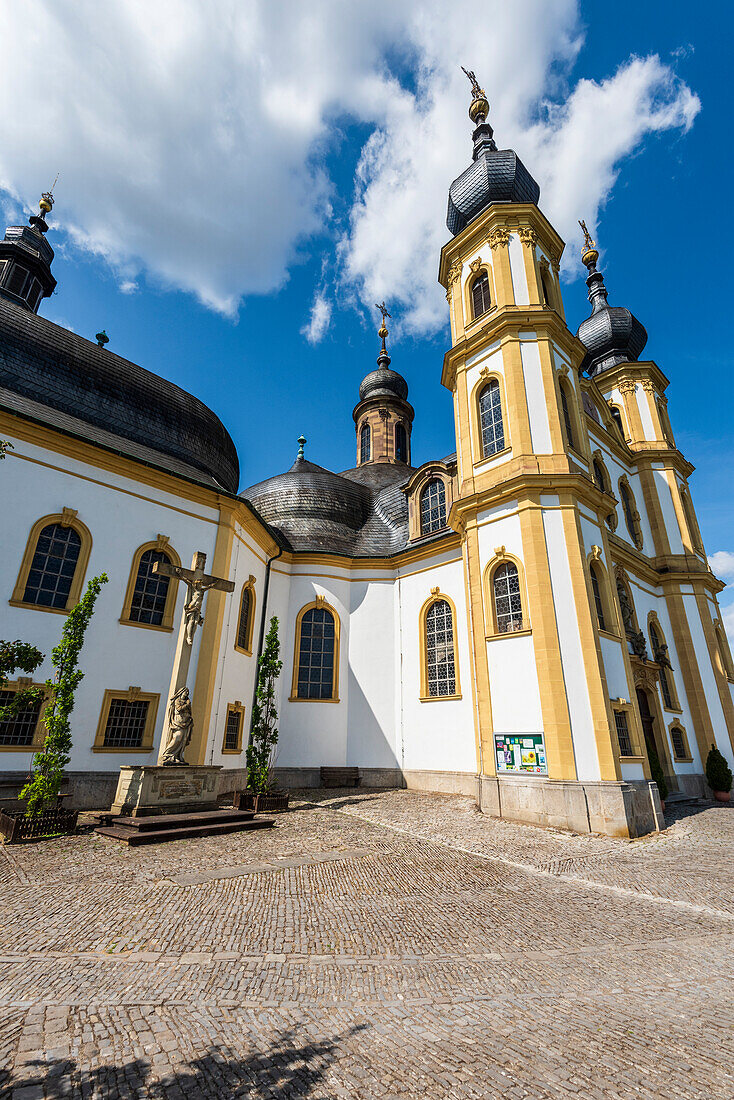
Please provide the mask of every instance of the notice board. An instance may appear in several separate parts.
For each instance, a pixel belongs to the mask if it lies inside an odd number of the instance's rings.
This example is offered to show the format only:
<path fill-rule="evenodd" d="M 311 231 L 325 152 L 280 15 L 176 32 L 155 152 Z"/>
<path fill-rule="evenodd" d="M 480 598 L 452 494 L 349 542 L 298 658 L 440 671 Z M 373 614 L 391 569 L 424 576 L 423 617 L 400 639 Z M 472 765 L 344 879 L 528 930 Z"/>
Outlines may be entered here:
<path fill-rule="evenodd" d="M 531 734 L 496 734 L 494 736 L 497 772 L 511 772 L 520 773 L 547 774 L 547 767 L 544 737 L 543 733 Z"/>

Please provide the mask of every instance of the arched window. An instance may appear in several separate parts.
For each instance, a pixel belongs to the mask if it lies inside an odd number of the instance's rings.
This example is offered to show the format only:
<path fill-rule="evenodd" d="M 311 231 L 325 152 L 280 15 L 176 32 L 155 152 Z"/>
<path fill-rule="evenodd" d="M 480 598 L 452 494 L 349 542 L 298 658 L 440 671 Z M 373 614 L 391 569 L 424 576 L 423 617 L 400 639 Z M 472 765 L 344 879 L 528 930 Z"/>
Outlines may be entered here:
<path fill-rule="evenodd" d="M 255 614 L 255 595 L 254 586 L 255 580 L 254 576 L 250 576 L 247 582 L 243 585 L 240 602 L 235 649 L 251 656 Z"/>
<path fill-rule="evenodd" d="M 619 484 L 619 489 L 626 525 L 631 538 L 635 545 L 641 549 L 642 541 L 637 514 L 630 488 L 625 479 L 620 479 Z"/>
<path fill-rule="evenodd" d="M 447 600 L 437 599 L 429 606 L 425 616 L 425 665 L 426 693 L 429 698 L 451 697 L 457 695 L 457 683 L 454 641 L 454 629 L 452 609 Z"/>
<path fill-rule="evenodd" d="M 338 619 L 332 610 L 319 601 L 314 605 L 310 605 L 303 609 L 299 615 L 296 631 L 296 660 L 294 664 L 294 681 L 291 699 L 306 700 L 337 701 L 338 645 Z"/>
<path fill-rule="evenodd" d="M 369 461 L 371 453 L 371 433 L 369 423 L 364 423 L 360 430 L 360 462 L 363 463 Z"/>
<path fill-rule="evenodd" d="M 439 478 L 435 478 L 427 483 L 420 495 L 420 502 L 421 534 L 433 533 L 446 527 L 446 499 L 444 482 Z"/>
<path fill-rule="evenodd" d="M 679 723 L 675 722 L 669 728 L 671 744 L 672 744 L 674 758 L 677 760 L 690 761 L 691 755 L 686 733 L 684 729 Z"/>
<path fill-rule="evenodd" d="M 407 435 L 405 427 L 402 423 L 397 423 L 395 427 L 395 456 L 397 461 L 407 462 Z"/>
<path fill-rule="evenodd" d="M 480 392 L 478 398 L 479 423 L 481 435 L 482 453 L 483 457 L 489 457 L 504 449 L 505 441 L 501 401 L 500 386 L 497 379 L 490 379 Z"/>
<path fill-rule="evenodd" d="M 172 564 L 169 555 L 162 551 L 147 548 L 140 557 L 129 613 L 129 621 L 158 626 L 163 625 L 170 583 L 170 577 L 153 573 L 154 563 Z"/>
<path fill-rule="evenodd" d="M 576 445 L 571 412 L 570 410 L 569 397 L 566 380 L 560 379 L 559 386 L 562 413 L 568 446 L 575 449 Z"/>
<path fill-rule="evenodd" d="M 498 567 L 494 573 L 492 584 L 496 624 L 498 633 L 509 633 L 518 631 L 523 629 L 522 602 L 520 591 L 520 581 L 517 566 L 511 562 L 506 562 Z"/>
<path fill-rule="evenodd" d="M 599 573 L 597 565 L 593 562 L 589 565 L 592 590 L 599 628 L 600 630 L 605 631 L 609 629 L 611 625 L 606 623 L 604 603 L 602 595 L 602 587 L 604 582 Z"/>
<path fill-rule="evenodd" d="M 626 442 L 626 437 L 622 417 L 619 408 L 615 405 L 611 405 L 610 408 L 612 419 L 618 430 L 620 437 L 623 442 Z"/>
<path fill-rule="evenodd" d="M 598 489 L 603 492 L 608 492 L 606 476 L 604 470 L 598 458 L 593 458 L 593 473 L 594 481 Z"/>
<path fill-rule="evenodd" d="M 687 489 L 681 488 L 680 495 L 685 518 L 689 533 L 691 544 L 696 551 L 703 553 L 703 546 L 698 526 Z"/>
<path fill-rule="evenodd" d="M 54 522 L 47 525 L 39 533 L 22 598 L 23 602 L 43 607 L 66 610 L 82 545 L 80 535 L 73 527 Z"/>
<path fill-rule="evenodd" d="M 734 665 L 723 627 L 720 622 L 714 624 L 714 630 L 716 638 L 718 654 L 722 670 L 729 680 L 734 680 Z"/>
<path fill-rule="evenodd" d="M 541 286 L 544 306 L 549 309 L 553 309 L 552 298 L 549 282 L 549 273 L 547 268 L 541 266 Z"/>
<path fill-rule="evenodd" d="M 491 303 L 489 281 L 487 272 L 483 271 L 476 278 L 472 284 L 471 293 L 473 317 L 476 319 L 485 313 L 490 309 Z"/>
<path fill-rule="evenodd" d="M 674 438 L 666 404 L 658 397 L 656 399 L 656 405 L 664 437 L 671 447 L 675 446 Z"/>
<path fill-rule="evenodd" d="M 664 661 L 668 661 L 667 654 L 667 647 L 664 647 L 654 621 L 649 621 L 649 632 L 653 660 L 660 663 L 659 678 L 663 703 L 666 709 L 670 709 L 676 706 L 673 694 L 668 669 Z"/>

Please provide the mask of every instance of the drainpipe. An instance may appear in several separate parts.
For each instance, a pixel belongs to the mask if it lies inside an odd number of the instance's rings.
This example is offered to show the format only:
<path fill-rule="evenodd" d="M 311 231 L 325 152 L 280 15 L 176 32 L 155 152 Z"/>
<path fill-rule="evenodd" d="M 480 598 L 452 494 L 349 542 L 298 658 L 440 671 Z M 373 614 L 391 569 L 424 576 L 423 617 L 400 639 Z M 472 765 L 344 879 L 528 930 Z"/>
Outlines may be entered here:
<path fill-rule="evenodd" d="M 267 604 L 272 562 L 281 557 L 283 552 L 283 546 L 280 545 L 277 553 L 267 560 L 266 565 L 265 577 L 263 591 L 263 602 L 260 625 L 258 646 L 255 670 L 255 678 L 251 709 L 251 723 L 252 725 L 252 715 L 256 701 L 257 690 L 259 677 L 259 661 L 262 655 L 264 643 L 265 630 L 265 626 L 267 615 Z M 248 748 L 251 742 L 251 725 L 248 733 Z"/>

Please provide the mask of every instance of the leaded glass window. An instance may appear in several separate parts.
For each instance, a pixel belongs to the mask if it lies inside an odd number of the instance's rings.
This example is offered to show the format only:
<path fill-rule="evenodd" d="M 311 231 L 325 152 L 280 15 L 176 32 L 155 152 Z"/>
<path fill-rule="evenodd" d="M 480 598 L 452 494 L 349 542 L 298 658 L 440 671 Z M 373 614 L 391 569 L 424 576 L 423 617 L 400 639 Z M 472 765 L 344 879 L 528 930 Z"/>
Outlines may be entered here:
<path fill-rule="evenodd" d="M 444 600 L 436 600 L 429 608 L 425 618 L 426 669 L 428 693 L 430 697 L 444 697 L 456 695 L 456 675 L 454 649 L 453 616 L 449 603 Z"/>
<path fill-rule="evenodd" d="M 240 750 L 241 746 L 241 738 L 242 712 L 235 709 L 228 709 L 223 749 L 227 752 L 236 752 Z"/>
<path fill-rule="evenodd" d="M 575 447 L 575 441 L 572 421 L 566 384 L 562 381 L 559 386 L 562 411 L 567 440 L 569 447 Z"/>
<path fill-rule="evenodd" d="M 130 621 L 159 626 L 163 623 L 170 582 L 170 577 L 153 573 L 153 566 L 157 563 L 171 564 L 167 553 L 150 549 L 141 554 L 130 610 Z"/>
<path fill-rule="evenodd" d="M 105 748 L 133 749 L 142 747 L 148 712 L 149 702 L 145 700 L 131 700 L 113 697 L 110 702 L 106 723 L 103 742 Z"/>
<path fill-rule="evenodd" d="M 686 759 L 687 755 L 685 739 L 682 729 L 674 725 L 670 730 L 670 734 L 674 755 L 677 760 Z"/>
<path fill-rule="evenodd" d="M 482 272 L 474 281 L 471 292 L 473 313 L 474 318 L 478 318 L 489 310 L 491 304 L 489 282 L 488 276 L 486 272 Z"/>
<path fill-rule="evenodd" d="M 505 443 L 499 382 L 495 379 L 491 379 L 481 391 L 478 401 L 479 416 L 483 457 L 488 457 L 504 449 Z"/>
<path fill-rule="evenodd" d="M 499 566 L 495 571 L 493 579 L 493 591 L 497 628 L 499 633 L 515 632 L 523 629 L 522 607 L 518 569 L 511 561 Z"/>
<path fill-rule="evenodd" d="M 39 534 L 23 597 L 24 602 L 46 607 L 65 609 L 67 604 L 81 548 L 81 536 L 70 526 L 64 527 L 56 522 L 43 528 Z"/>
<path fill-rule="evenodd" d="M 396 458 L 398 461 L 407 462 L 407 435 L 405 427 L 402 423 L 397 423 L 395 429 L 395 448 Z"/>
<path fill-rule="evenodd" d="M 336 637 L 334 616 L 329 610 L 322 608 L 311 608 L 303 614 L 300 627 L 300 639 L 297 690 L 297 697 L 303 699 L 331 699 L 334 694 L 335 645 Z"/>
<path fill-rule="evenodd" d="M 0 745 L 7 747 L 19 747 L 32 745 L 42 703 L 40 699 L 36 704 L 29 708 L 21 710 L 4 720 L 0 721 Z M 12 703 L 15 696 L 15 690 L 0 690 L 0 710 Z"/>
<path fill-rule="evenodd" d="M 591 565 L 590 569 L 592 590 L 600 630 L 606 630 L 603 603 L 601 593 L 601 588 L 599 578 L 595 567 Z"/>
<path fill-rule="evenodd" d="M 371 452 L 371 433 L 369 424 L 364 423 L 360 431 L 360 462 L 363 463 L 369 461 Z"/>
<path fill-rule="evenodd" d="M 251 591 L 248 587 L 244 587 L 242 593 L 237 638 L 237 646 L 242 649 L 247 649 L 250 636 Z"/>
<path fill-rule="evenodd" d="M 441 479 L 437 478 L 428 482 L 421 494 L 420 499 L 421 533 L 426 534 L 433 533 L 446 527 L 446 510 L 445 487 Z"/>
<path fill-rule="evenodd" d="M 598 489 L 603 492 L 607 491 L 606 479 L 604 473 L 604 471 L 598 459 L 593 459 L 593 474 L 595 483 Z"/>
<path fill-rule="evenodd" d="M 629 757 L 633 755 L 633 749 L 627 719 L 626 713 L 622 711 L 614 711 L 615 722 L 620 754 L 623 757 Z"/>
<path fill-rule="evenodd" d="M 621 413 L 617 406 L 611 406 L 610 410 L 612 418 L 618 429 L 622 440 L 625 441 L 625 433 Z"/>

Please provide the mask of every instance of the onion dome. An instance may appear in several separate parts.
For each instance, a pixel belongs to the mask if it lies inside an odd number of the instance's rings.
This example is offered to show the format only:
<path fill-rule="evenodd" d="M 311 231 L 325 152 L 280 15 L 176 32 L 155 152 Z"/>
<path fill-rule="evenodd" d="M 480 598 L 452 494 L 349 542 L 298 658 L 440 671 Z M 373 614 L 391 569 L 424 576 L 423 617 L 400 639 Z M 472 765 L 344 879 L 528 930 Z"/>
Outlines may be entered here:
<path fill-rule="evenodd" d="M 51 272 L 51 264 L 55 254 L 45 236 L 49 228 L 44 216 L 51 211 L 54 201 L 52 192 L 44 192 L 39 203 L 41 214 L 30 217 L 28 226 L 12 226 L 7 228 L 3 239 L 0 243 L 0 295 L 30 311 L 37 312 L 41 299 L 51 295 L 56 286 L 56 281 Z"/>
<path fill-rule="evenodd" d="M 588 297 L 592 307 L 591 315 L 582 322 L 577 331 L 577 336 L 588 350 L 580 367 L 592 377 L 620 363 L 638 360 L 647 342 L 647 332 L 639 320 L 625 307 L 609 306 L 603 275 L 596 268 L 599 254 L 587 230 L 584 222 L 580 222 L 585 238 L 582 261 L 589 272 L 586 282 L 589 289 Z"/>
<path fill-rule="evenodd" d="M 498 150 L 493 138 L 493 129 L 486 121 L 489 109 L 489 103 L 474 74 L 464 69 L 472 85 L 472 100 L 469 110 L 469 116 L 476 126 L 473 135 L 473 163 L 450 185 L 446 226 L 454 237 L 461 232 L 472 219 L 493 203 L 538 203 L 541 189 L 513 150 Z"/>

